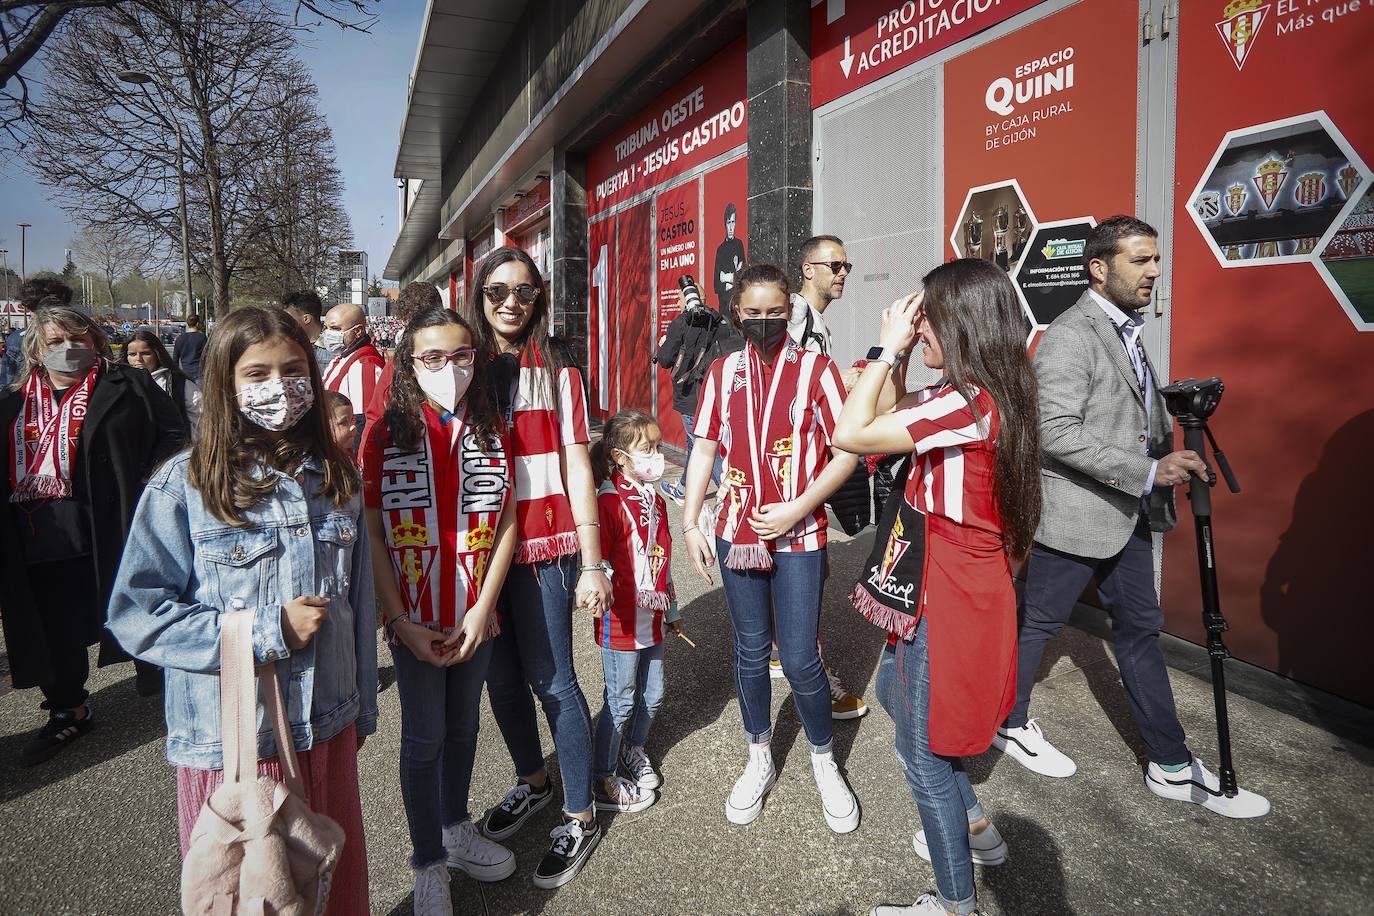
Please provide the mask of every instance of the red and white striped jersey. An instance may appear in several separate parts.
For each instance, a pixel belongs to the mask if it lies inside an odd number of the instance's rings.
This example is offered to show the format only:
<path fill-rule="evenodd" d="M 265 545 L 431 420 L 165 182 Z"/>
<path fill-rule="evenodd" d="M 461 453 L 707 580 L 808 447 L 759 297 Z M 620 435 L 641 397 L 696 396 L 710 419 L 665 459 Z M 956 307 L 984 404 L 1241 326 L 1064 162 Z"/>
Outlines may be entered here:
<path fill-rule="evenodd" d="M 830 461 L 833 428 L 844 403 L 845 387 L 834 361 L 815 351 L 798 350 L 799 374 L 794 391 L 777 390 L 775 397 L 788 404 L 788 416 L 796 431 L 790 443 L 791 464 L 783 483 L 783 498 L 790 501 L 811 486 Z M 746 351 L 740 350 L 715 360 L 702 384 L 693 432 L 694 436 L 717 441 L 724 464 L 722 483 L 743 481 L 742 471 L 751 464 L 745 418 L 730 416 L 731 393 L 744 386 Z M 816 511 L 800 520 L 790 533 L 774 540 L 773 551 L 803 552 L 826 547 L 828 521 L 823 503 Z M 748 522 L 738 513 L 723 508 L 718 517 L 716 536 L 732 543 L 739 526 Z M 773 368 L 764 364 L 764 391 L 771 390 Z M 766 468 L 774 455 L 761 455 L 759 465 Z"/>
<path fill-rule="evenodd" d="M 920 390 L 918 403 L 897 411 L 897 415 L 911 434 L 915 447 L 905 492 L 907 501 L 921 512 L 942 517 L 956 523 L 982 529 L 1000 536 L 1003 529 L 995 503 L 995 442 L 999 421 L 996 405 L 986 393 L 976 388 L 972 389 L 982 420 L 976 420 L 972 407 L 952 385 L 945 383 Z"/>
<path fill-rule="evenodd" d="M 564 488 L 559 447 L 590 441 L 586 403 L 579 370 L 565 367 L 558 373 L 558 408 L 550 402 L 544 368 L 521 365 L 513 407 L 514 415 L 512 443 L 518 530 L 521 536 L 514 562 L 525 563 L 546 560 L 576 552 L 578 547 L 570 502 Z"/>
<path fill-rule="evenodd" d="M 324 368 L 322 381 L 327 390 L 339 392 L 349 398 L 355 415 L 363 415 L 372 399 L 385 363 L 381 354 L 369 340 L 352 352 L 334 359 Z"/>

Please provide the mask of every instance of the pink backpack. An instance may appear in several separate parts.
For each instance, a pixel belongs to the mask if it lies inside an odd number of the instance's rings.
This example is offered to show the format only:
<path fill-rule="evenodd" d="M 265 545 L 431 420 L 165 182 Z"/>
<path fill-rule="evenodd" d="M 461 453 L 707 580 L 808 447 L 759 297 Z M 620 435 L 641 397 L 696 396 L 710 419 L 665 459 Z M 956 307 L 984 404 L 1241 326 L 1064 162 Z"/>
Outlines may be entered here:
<path fill-rule="evenodd" d="M 181 873 L 182 912 L 196 916 L 304 916 L 325 912 L 330 882 L 345 841 L 345 832 L 335 821 L 310 809 L 304 797 L 297 760 L 274 664 L 265 664 L 258 670 L 265 688 L 265 707 L 273 728 L 285 784 L 257 774 L 256 688 L 251 636 L 252 612 L 234 612 L 221 615 L 221 728 L 225 780 L 204 804 L 196 820 Z"/>

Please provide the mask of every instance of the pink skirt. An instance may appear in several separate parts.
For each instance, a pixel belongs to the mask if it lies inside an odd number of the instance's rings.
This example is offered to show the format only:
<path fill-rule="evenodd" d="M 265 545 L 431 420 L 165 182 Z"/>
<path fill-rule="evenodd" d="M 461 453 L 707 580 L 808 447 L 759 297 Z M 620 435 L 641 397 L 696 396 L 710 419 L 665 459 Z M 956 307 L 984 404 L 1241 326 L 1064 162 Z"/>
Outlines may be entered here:
<path fill-rule="evenodd" d="M 329 916 L 367 916 L 369 909 L 367 864 L 357 769 L 357 740 L 355 726 L 350 724 L 343 732 L 307 751 L 297 753 L 306 799 L 312 809 L 335 820 L 345 830 L 346 840 L 340 862 L 333 877 L 327 910 Z M 194 825 L 204 803 L 223 780 L 223 771 L 177 767 L 176 775 L 179 841 L 182 857 L 186 854 Z M 278 757 L 259 760 L 257 773 L 279 780 L 283 779 Z"/>

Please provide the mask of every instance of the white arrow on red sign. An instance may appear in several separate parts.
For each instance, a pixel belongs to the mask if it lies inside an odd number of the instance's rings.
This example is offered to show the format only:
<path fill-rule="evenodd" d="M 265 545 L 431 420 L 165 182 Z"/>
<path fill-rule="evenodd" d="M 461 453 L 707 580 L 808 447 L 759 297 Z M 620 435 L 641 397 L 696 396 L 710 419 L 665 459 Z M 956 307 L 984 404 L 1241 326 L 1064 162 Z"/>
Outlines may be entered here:
<path fill-rule="evenodd" d="M 845 77 L 849 77 L 854 59 L 855 59 L 851 52 L 850 45 L 850 37 L 844 38 L 844 55 L 840 60 L 840 64 Z"/>

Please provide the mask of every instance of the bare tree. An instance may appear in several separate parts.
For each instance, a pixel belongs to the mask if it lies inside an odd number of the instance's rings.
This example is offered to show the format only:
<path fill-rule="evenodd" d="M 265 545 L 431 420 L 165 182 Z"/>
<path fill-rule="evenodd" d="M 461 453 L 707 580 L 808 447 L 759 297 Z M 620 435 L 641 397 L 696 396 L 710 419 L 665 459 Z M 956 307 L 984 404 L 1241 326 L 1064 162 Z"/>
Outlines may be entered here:
<path fill-rule="evenodd" d="M 83 228 L 73 242 L 73 249 L 84 265 L 98 272 L 105 284 L 112 307 L 116 307 L 119 301 L 114 290 L 117 280 L 135 272 L 143 272 L 148 266 L 154 255 L 154 244 L 149 238 L 116 230 L 107 226 L 94 225 Z"/>

